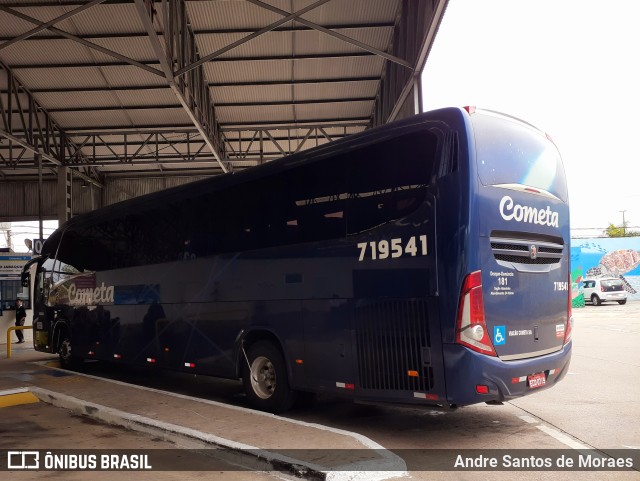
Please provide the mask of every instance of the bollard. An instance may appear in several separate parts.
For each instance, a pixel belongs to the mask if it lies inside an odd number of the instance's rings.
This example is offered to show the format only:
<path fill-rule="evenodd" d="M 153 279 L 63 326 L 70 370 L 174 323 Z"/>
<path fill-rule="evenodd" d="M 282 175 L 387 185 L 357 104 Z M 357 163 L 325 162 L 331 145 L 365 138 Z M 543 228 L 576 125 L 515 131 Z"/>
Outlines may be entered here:
<path fill-rule="evenodd" d="M 20 330 L 33 329 L 33 326 L 12 326 L 7 329 L 7 359 L 11 358 L 11 333 L 16 330 Z"/>

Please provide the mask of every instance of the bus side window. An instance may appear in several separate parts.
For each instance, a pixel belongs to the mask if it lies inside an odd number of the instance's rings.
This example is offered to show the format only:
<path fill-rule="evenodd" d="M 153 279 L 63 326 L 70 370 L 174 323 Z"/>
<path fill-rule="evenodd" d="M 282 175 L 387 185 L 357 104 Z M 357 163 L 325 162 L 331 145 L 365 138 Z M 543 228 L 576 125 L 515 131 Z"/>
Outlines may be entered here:
<path fill-rule="evenodd" d="M 445 133 L 438 132 L 440 137 L 442 138 L 440 161 L 436 166 L 434 174 L 436 179 L 458 171 L 459 167 L 459 141 L 457 132 L 452 131 Z"/>
<path fill-rule="evenodd" d="M 335 238 L 344 238 L 346 231 L 346 220 L 345 216 L 347 191 L 344 157 L 340 156 L 323 162 L 316 162 L 293 169 L 287 174 L 285 185 L 288 185 L 286 204 L 290 213 L 285 222 L 290 227 L 298 226 L 298 238 L 300 242 L 311 242 Z"/>
<path fill-rule="evenodd" d="M 354 235 L 395 220 L 405 217 L 420 207 L 424 200 L 425 193 L 437 156 L 438 138 L 427 130 L 420 130 L 378 145 L 374 145 L 353 153 L 349 163 L 347 215 L 348 235 Z"/>

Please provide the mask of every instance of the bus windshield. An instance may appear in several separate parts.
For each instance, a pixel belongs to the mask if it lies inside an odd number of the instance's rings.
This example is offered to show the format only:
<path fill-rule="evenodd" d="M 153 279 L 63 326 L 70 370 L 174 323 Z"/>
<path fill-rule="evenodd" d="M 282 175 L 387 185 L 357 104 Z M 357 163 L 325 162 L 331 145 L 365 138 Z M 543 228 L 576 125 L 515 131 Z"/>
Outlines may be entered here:
<path fill-rule="evenodd" d="M 555 145 L 541 133 L 523 123 L 512 120 L 507 117 L 478 112 L 471 116 L 475 135 L 478 172 L 482 185 L 519 184 L 545 190 L 565 202 L 568 197 L 565 174 L 559 153 Z"/>

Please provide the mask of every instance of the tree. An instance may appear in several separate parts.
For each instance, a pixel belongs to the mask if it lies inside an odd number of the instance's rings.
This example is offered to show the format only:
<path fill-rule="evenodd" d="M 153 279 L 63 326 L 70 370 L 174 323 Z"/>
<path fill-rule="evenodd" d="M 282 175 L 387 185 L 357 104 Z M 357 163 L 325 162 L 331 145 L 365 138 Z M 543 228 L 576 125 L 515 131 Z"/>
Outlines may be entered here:
<path fill-rule="evenodd" d="M 640 232 L 636 231 L 630 231 L 627 227 L 626 221 L 622 226 L 616 226 L 611 222 L 608 227 L 604 230 L 604 234 L 608 237 L 633 237 L 640 236 Z"/>

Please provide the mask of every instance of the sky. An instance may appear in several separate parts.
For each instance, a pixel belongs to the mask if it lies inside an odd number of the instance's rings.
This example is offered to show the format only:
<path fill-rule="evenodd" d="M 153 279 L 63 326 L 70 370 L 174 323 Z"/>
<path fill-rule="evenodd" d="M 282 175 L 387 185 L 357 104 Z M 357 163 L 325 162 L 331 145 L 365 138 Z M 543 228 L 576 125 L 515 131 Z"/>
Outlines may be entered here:
<path fill-rule="evenodd" d="M 550 135 L 560 150 L 569 184 L 572 236 L 600 234 L 610 223 L 621 225 L 624 218 L 629 227 L 640 226 L 640 153 L 636 147 L 640 131 L 640 0 L 611 0 L 607 2 L 588 0 L 450 0 L 423 73 L 423 96 L 425 110 L 448 106 L 474 106 L 503 112 L 527 121 Z"/>
<path fill-rule="evenodd" d="M 18 221 L 9 223 L 0 223 L 0 247 L 8 247 L 6 235 L 7 228 L 11 229 L 11 238 L 12 250 L 17 253 L 28 253 L 29 250 L 25 243 L 25 239 L 29 239 L 32 241 L 39 238 L 39 221 Z M 58 221 L 53 221 L 49 220 L 43 222 L 43 234 L 45 239 L 58 227 Z"/>

